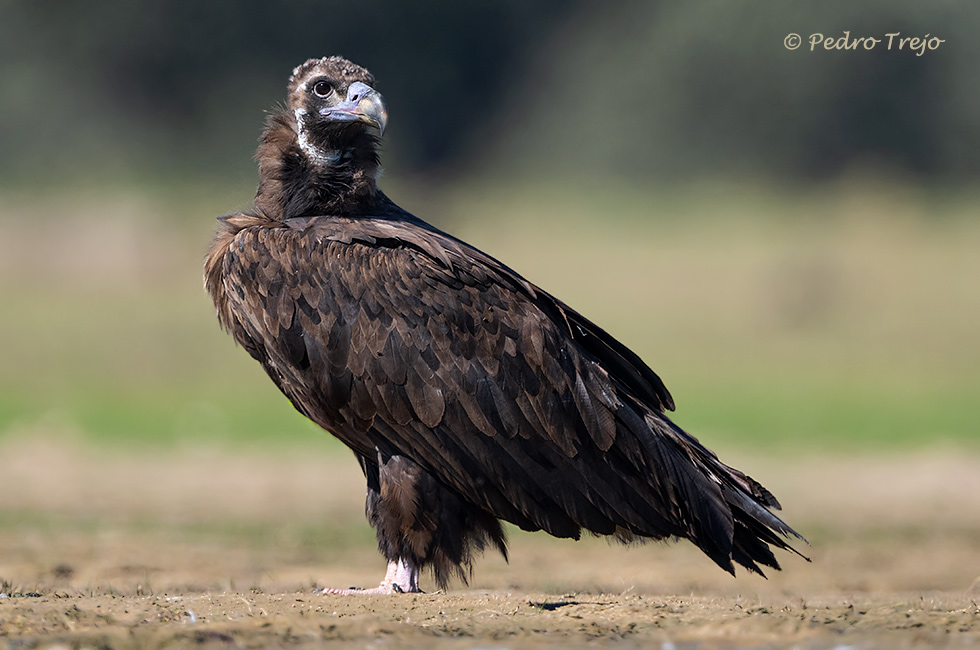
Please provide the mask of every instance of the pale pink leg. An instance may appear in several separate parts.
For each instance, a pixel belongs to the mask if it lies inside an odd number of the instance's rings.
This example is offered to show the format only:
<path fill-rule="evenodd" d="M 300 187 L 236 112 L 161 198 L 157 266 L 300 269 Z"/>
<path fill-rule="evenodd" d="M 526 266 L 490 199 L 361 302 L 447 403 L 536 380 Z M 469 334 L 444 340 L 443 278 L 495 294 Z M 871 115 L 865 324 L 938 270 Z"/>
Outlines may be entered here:
<path fill-rule="evenodd" d="M 370 589 L 351 588 L 347 589 L 336 589 L 324 588 L 316 593 L 346 595 L 355 594 L 380 594 L 403 593 L 421 593 L 418 583 L 419 573 L 418 568 L 404 560 L 389 561 L 385 578 L 378 587 Z"/>

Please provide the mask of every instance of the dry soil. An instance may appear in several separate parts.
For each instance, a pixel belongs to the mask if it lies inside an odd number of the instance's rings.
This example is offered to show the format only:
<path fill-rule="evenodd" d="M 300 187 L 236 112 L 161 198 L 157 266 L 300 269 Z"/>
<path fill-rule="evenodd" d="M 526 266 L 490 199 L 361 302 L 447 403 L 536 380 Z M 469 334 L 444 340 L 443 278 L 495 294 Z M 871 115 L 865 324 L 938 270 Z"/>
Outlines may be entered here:
<path fill-rule="evenodd" d="M 735 463 L 765 482 L 784 502 L 786 518 L 812 541 L 801 549 L 813 563 L 785 554 L 783 570 L 764 579 L 742 573 L 731 579 L 687 543 L 623 547 L 592 538 L 576 543 L 512 531 L 510 564 L 491 554 L 479 561 L 468 585 L 456 582 L 445 594 L 425 580 L 426 594 L 340 597 L 314 593 L 321 586 L 375 585 L 384 567 L 361 515 L 363 478 L 346 454 L 197 449 L 161 454 L 108 452 L 53 439 L 25 437 L 0 443 L 0 648 L 177 648 L 433 647 L 438 648 L 612 647 L 617 648 L 891 648 L 972 647 L 980 645 L 980 457 L 954 450 L 892 457 L 736 458 Z"/>

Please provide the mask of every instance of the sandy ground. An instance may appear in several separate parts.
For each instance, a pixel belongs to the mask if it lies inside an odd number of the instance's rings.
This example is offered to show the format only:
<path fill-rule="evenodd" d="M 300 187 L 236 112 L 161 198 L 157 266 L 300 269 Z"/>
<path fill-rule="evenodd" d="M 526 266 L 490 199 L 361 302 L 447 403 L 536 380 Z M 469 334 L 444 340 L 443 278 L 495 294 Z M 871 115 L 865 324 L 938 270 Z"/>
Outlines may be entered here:
<path fill-rule="evenodd" d="M 743 574 L 731 579 L 687 543 L 623 547 L 592 538 L 576 543 L 513 531 L 510 564 L 491 554 L 478 563 L 469 585 L 456 583 L 444 594 L 423 580 L 423 595 L 337 597 L 313 593 L 320 586 L 376 585 L 384 568 L 361 514 L 363 481 L 354 462 L 343 453 L 198 449 L 161 454 L 111 453 L 44 437 L 0 442 L 0 647 L 82 648 L 197 647 L 359 647 L 518 648 L 526 647 L 705 648 L 758 647 L 835 648 L 972 647 L 980 644 L 980 457 L 951 450 L 892 457 L 729 458 L 772 488 L 784 503 L 786 518 L 810 539 L 812 564 L 786 554 L 783 570 L 766 580 Z"/>

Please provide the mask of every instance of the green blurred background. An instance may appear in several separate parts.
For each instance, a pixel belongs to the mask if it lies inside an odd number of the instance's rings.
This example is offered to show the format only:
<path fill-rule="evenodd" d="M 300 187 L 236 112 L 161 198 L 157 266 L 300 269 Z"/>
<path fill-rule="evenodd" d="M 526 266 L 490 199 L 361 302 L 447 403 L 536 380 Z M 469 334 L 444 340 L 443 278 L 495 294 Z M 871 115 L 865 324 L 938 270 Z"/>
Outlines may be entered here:
<path fill-rule="evenodd" d="M 259 448 L 337 445 L 294 412 L 253 361 L 220 330 L 199 276 L 217 216 L 249 205 L 257 179 L 251 156 L 267 110 L 282 101 L 289 70 L 308 57 L 342 54 L 373 70 L 390 109 L 383 187 L 399 204 L 491 253 L 580 310 L 635 349 L 665 380 L 678 402 L 677 420 L 714 448 L 772 450 L 979 448 L 976 412 L 980 401 L 980 192 L 980 5 L 948 2 L 825 2 L 804 7 L 760 2 L 378 2 L 152 2 L 2 2 L 0 10 L 0 437 L 54 435 L 114 446 L 253 445 Z M 937 36 L 945 41 L 936 51 L 808 51 L 807 38 L 814 32 L 838 36 Z M 805 39 L 796 52 L 782 45 L 790 31 Z"/>

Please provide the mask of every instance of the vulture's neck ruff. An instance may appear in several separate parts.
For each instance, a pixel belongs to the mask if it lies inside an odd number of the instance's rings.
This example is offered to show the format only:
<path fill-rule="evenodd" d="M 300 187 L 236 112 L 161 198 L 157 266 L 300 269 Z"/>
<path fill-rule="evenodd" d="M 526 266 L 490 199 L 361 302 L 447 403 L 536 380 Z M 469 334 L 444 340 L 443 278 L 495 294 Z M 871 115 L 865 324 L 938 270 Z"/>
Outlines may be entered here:
<path fill-rule="evenodd" d="M 259 164 L 260 181 L 255 204 L 265 218 L 277 221 L 298 217 L 323 215 L 356 216 L 369 213 L 378 199 L 377 180 L 380 170 L 377 135 L 383 131 L 387 121 L 387 112 L 381 95 L 372 87 L 374 79 L 366 70 L 336 57 L 310 61 L 294 70 L 290 80 L 288 106 L 269 117 L 256 157 Z"/>

